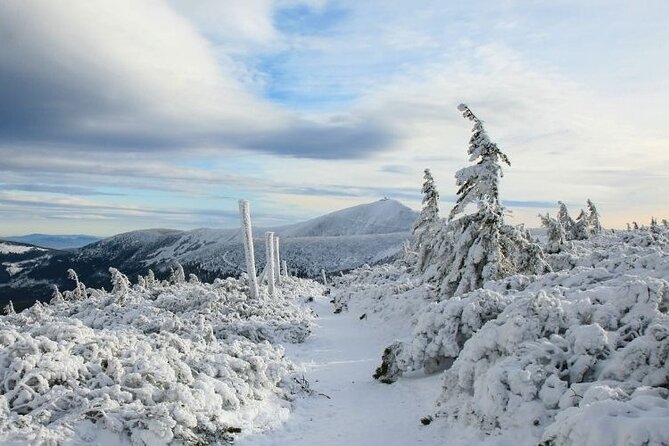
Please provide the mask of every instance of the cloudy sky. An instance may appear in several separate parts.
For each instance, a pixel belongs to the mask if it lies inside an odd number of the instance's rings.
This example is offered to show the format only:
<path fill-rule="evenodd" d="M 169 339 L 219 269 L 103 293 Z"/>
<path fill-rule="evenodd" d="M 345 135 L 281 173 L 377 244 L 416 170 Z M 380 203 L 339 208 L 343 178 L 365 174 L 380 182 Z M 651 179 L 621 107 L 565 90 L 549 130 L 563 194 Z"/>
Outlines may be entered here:
<path fill-rule="evenodd" d="M 516 223 L 537 224 L 536 214 L 554 208 L 556 200 L 564 200 L 575 214 L 589 196 L 598 204 L 607 226 L 623 226 L 625 221 L 669 217 L 669 82 L 669 2 L 662 0 L 468 0 L 196 0 L 82 0 L 78 1 L 0 0 L 0 236 L 33 232 L 111 234 L 143 227 L 230 227 L 237 224 L 237 199 L 249 198 L 257 224 L 288 223 L 388 195 L 418 210 L 423 167 L 432 168 L 446 210 L 453 204 L 455 170 L 467 164 L 466 149 L 471 126 L 457 111 L 457 103 L 466 102 L 486 123 L 490 135 L 512 159 L 502 183 L 502 195 Z"/>

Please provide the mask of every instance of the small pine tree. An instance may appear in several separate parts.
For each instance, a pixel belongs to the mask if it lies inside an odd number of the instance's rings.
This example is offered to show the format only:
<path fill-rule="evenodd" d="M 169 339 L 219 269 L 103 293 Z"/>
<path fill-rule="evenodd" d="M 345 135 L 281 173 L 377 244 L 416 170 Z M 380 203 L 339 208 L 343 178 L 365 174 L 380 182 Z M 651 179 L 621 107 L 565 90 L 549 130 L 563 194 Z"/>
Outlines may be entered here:
<path fill-rule="evenodd" d="M 16 312 L 14 308 L 13 303 L 10 299 L 8 303 L 4 308 L 5 315 L 12 315 L 16 314 Z"/>
<path fill-rule="evenodd" d="M 75 281 L 75 289 L 71 291 L 66 291 L 66 298 L 69 300 L 81 300 L 87 298 L 87 291 L 85 285 L 79 281 L 78 275 L 76 273 L 73 269 L 68 269 L 68 278 Z"/>
<path fill-rule="evenodd" d="M 633 221 L 633 229 L 635 230 L 639 230 L 639 226 L 637 222 L 635 221 Z"/>
<path fill-rule="evenodd" d="M 116 268 L 110 267 L 109 270 L 113 287 L 112 288 L 112 292 L 121 302 L 125 297 L 130 289 L 130 283 L 129 279 Z"/>
<path fill-rule="evenodd" d="M 665 228 L 668 227 L 669 227 L 669 221 L 666 219 L 662 219 L 662 224 Z"/>
<path fill-rule="evenodd" d="M 52 304 L 56 304 L 64 302 L 64 298 L 57 285 L 53 285 L 53 289 L 52 298 L 50 302 Z"/>
<path fill-rule="evenodd" d="M 630 223 L 626 223 L 626 228 L 628 231 L 632 231 L 630 230 L 632 229 Z"/>
<path fill-rule="evenodd" d="M 589 220 L 587 215 L 582 208 L 571 229 L 571 240 L 585 240 L 589 238 L 590 234 L 590 227 Z"/>
<path fill-rule="evenodd" d="M 557 219 L 564 228 L 567 238 L 567 240 L 572 240 L 572 233 L 573 227 L 575 223 L 569 214 L 566 204 L 561 201 L 558 201 L 559 208 L 557 215 Z"/>
<path fill-rule="evenodd" d="M 151 288 L 157 285 L 157 281 L 155 277 L 155 275 L 152 269 L 149 269 L 149 270 L 145 279 L 146 285 L 147 288 Z"/>
<path fill-rule="evenodd" d="M 423 207 L 418 217 L 413 226 L 413 233 L 415 241 L 414 249 L 408 251 L 417 253 L 416 268 L 419 271 L 423 271 L 426 260 L 431 249 L 431 243 L 434 237 L 439 221 L 439 208 L 438 206 L 439 194 L 434 183 L 434 180 L 429 169 L 424 169 L 424 182 L 421 191 L 423 195 L 422 203 Z"/>
<path fill-rule="evenodd" d="M 588 212 L 587 217 L 588 225 L 592 234 L 597 234 L 601 233 L 603 229 L 600 222 L 600 215 L 594 203 L 588 198 L 587 201 Z"/>
<path fill-rule="evenodd" d="M 563 250 L 566 245 L 566 233 L 564 227 L 557 219 L 553 218 L 548 213 L 545 215 L 539 214 L 542 226 L 547 229 L 547 236 L 546 251 L 549 253 L 557 253 Z"/>
<path fill-rule="evenodd" d="M 182 266 L 179 262 L 176 262 L 176 266 L 175 268 L 171 268 L 171 272 L 169 280 L 172 284 L 182 283 L 185 282 L 185 274 L 184 270 Z"/>

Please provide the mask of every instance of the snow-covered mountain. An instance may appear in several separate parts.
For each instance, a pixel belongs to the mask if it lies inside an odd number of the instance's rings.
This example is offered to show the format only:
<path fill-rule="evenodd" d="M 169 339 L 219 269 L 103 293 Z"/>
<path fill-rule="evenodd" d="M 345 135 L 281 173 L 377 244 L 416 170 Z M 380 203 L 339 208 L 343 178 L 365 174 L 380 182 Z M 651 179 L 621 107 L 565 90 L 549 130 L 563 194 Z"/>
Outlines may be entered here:
<path fill-rule="evenodd" d="M 67 279 L 67 269 L 74 268 L 85 285 L 95 287 L 109 287 L 109 267 L 114 266 L 132 278 L 152 268 L 159 276 L 168 274 L 169 270 L 177 261 L 183 265 L 187 273 L 193 273 L 205 280 L 212 280 L 217 277 L 238 276 L 244 269 L 243 249 L 240 229 L 215 229 L 203 228 L 190 231 L 163 229 L 142 230 L 119 234 L 71 251 L 45 251 L 35 262 L 10 277 L 6 270 L 0 278 L 0 303 L 10 299 L 31 302 L 35 299 L 48 297 L 50 293 L 46 288 L 54 284 L 64 289 L 71 288 L 72 284 Z M 364 264 L 375 264 L 394 257 L 407 238 L 417 213 L 395 200 L 384 199 L 378 201 L 341 210 L 300 223 L 275 228 L 254 228 L 256 259 L 259 269 L 264 268 L 264 232 L 271 229 L 281 237 L 281 257 L 286 260 L 292 273 L 302 276 L 315 276 L 323 269 L 331 273 L 348 270 Z M 0 253 L 0 261 L 6 262 Z"/>
<path fill-rule="evenodd" d="M 387 199 L 383 199 L 373 203 L 359 205 L 334 212 L 300 223 L 275 229 L 280 236 L 289 237 L 338 236 L 344 236 L 378 234 L 383 234 L 408 231 L 416 218 L 416 213 L 398 201 Z"/>
<path fill-rule="evenodd" d="M 72 249 L 82 247 L 100 240 L 100 237 L 78 234 L 59 235 L 49 234 L 40 234 L 37 233 L 19 236 L 1 237 L 3 240 L 34 245 L 41 247 L 55 249 Z"/>

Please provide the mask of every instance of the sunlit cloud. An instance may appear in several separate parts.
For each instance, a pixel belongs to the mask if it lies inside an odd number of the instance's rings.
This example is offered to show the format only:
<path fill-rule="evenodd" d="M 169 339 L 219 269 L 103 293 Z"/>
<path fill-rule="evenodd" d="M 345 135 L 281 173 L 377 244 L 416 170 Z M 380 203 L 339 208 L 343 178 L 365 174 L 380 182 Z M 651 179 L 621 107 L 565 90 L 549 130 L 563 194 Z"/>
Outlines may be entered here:
<path fill-rule="evenodd" d="M 471 128 L 454 107 L 464 100 L 485 122 L 491 136 L 512 159 L 502 183 L 502 196 L 517 221 L 536 226 L 536 213 L 552 210 L 557 200 L 566 201 L 575 213 L 589 197 L 599 204 L 605 224 L 621 226 L 626 221 L 669 215 L 669 211 L 653 191 L 669 190 L 666 115 L 669 90 L 663 77 L 669 67 L 668 3 L 657 0 L 643 6 L 621 1 L 568 1 L 551 4 L 518 1 L 457 3 L 429 0 L 418 7 L 407 1 L 299 0 L 167 1 L 71 2 L 60 4 L 37 0 L 11 0 L 0 5 L 0 191 L 0 233 L 69 231 L 53 222 L 76 216 L 77 231 L 102 235 L 142 227 L 235 226 L 236 199 L 250 198 L 259 219 L 271 224 L 294 221 L 388 195 L 418 209 L 423 168 L 432 168 L 446 211 L 456 194 L 453 173 L 468 162 L 465 151 Z"/>

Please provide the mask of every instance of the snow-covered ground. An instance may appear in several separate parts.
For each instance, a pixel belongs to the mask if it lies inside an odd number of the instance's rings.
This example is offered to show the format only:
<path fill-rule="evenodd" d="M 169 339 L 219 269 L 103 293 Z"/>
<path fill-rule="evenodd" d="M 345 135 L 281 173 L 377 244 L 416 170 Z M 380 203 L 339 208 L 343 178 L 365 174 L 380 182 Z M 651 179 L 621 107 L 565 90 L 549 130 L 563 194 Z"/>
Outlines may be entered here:
<path fill-rule="evenodd" d="M 82 283 L 47 306 L 38 304 L 21 313 L 0 317 L 0 444 L 78 444 L 84 441 L 108 445 L 212 444 L 233 437 L 240 446 L 318 445 L 375 446 L 434 445 L 669 446 L 669 229 L 656 228 L 603 234 L 572 244 L 547 258 L 555 271 L 532 275 L 515 275 L 485 283 L 483 288 L 458 296 L 441 296 L 437 286 L 422 279 L 401 263 L 362 268 L 331 278 L 331 295 L 321 296 L 324 287 L 310 280 L 284 279 L 279 298 L 248 301 L 243 283 L 234 279 L 218 280 L 211 284 L 184 281 L 183 272 L 176 271 L 171 284 L 148 276 L 133 286 L 115 270 L 113 291 L 86 290 Z"/>
<path fill-rule="evenodd" d="M 243 437 L 238 442 L 238 446 L 302 446 L 325 445 L 370 446 L 436 445 L 442 443 L 446 433 L 444 427 L 439 425 L 425 426 L 421 424 L 419 414 L 429 415 L 433 410 L 434 391 L 439 385 L 439 377 L 417 374 L 395 386 L 389 386 L 374 380 L 372 375 L 379 362 L 379 352 L 405 327 L 396 321 L 392 326 L 377 322 L 358 319 L 360 315 L 351 313 L 333 314 L 333 308 L 326 298 L 319 298 L 312 305 L 319 315 L 312 335 L 305 343 L 287 346 L 287 356 L 300 367 L 313 392 L 311 397 L 298 399 L 288 420 L 281 429 L 264 434 Z"/>
<path fill-rule="evenodd" d="M 44 249 L 36 247 L 17 244 L 4 243 L 0 242 L 0 254 L 23 254 L 27 252 L 34 251 L 45 251 Z"/>
<path fill-rule="evenodd" d="M 177 272 L 171 283 L 159 282 L 149 275 L 132 287 L 125 276 L 113 269 L 114 289 L 110 292 L 88 289 L 76 279 L 76 290 L 56 294 L 50 305 L 37 304 L 20 313 L 0 317 L 0 444 L 24 445 L 97 444 L 127 444 L 153 446 L 172 444 L 212 444 L 229 439 L 239 432 L 253 432 L 277 426 L 288 414 L 287 402 L 299 388 L 289 385 L 294 368 L 280 343 L 302 342 L 308 337 L 313 316 L 304 301 L 322 293 L 322 287 L 315 282 L 283 277 L 280 294 L 270 300 L 265 294 L 255 301 L 249 301 L 245 285 L 236 279 L 217 280 L 212 284 L 202 284 L 193 278 L 188 283 Z"/>

